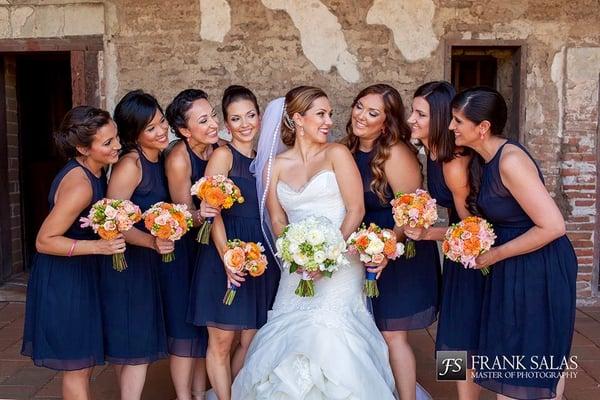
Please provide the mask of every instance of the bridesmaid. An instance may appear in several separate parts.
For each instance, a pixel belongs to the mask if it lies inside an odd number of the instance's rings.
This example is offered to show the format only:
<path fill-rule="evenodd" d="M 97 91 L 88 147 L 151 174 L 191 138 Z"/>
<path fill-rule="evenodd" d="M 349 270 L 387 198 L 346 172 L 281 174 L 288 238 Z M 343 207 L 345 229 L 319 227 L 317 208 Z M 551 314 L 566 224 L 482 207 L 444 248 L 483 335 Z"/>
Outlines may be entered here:
<path fill-rule="evenodd" d="M 415 92 L 412 104 L 412 112 L 408 120 L 411 130 L 411 138 L 418 141 L 425 147 L 427 159 L 427 183 L 428 191 L 441 207 L 447 208 L 450 224 L 456 223 L 470 215 L 466 207 L 466 198 L 469 192 L 468 177 L 468 166 L 471 158 L 466 149 L 456 147 L 453 133 L 447 128 L 452 118 L 450 103 L 455 94 L 454 86 L 444 81 L 433 81 L 420 86 Z M 445 259 L 443 264 L 442 291 L 439 319 L 437 327 L 436 350 L 468 350 L 469 360 L 478 347 L 481 310 L 485 280 L 480 271 L 464 268 L 461 264 Z M 407 227 L 404 231 L 407 236 L 414 240 L 443 240 L 447 227 L 432 227 L 428 229 Z M 458 397 L 462 400 L 475 399 L 479 397 L 480 387 L 472 382 L 471 371 L 467 371 L 468 382 L 457 382 Z"/>
<path fill-rule="evenodd" d="M 492 267 L 486 283 L 482 308 L 481 329 L 478 355 L 492 360 L 496 358 L 522 356 L 525 370 L 513 371 L 533 375 L 529 378 L 509 377 L 506 371 L 511 372 L 508 365 L 501 377 L 491 376 L 477 378 L 476 383 L 497 393 L 499 399 L 514 398 L 522 399 L 561 398 L 564 387 L 564 379 L 559 376 L 564 366 L 559 366 L 569 355 L 574 326 L 576 291 L 577 259 L 571 244 L 565 234 L 565 224 L 561 213 L 544 186 L 542 174 L 525 147 L 514 141 L 501 136 L 507 119 L 506 102 L 496 90 L 481 87 L 467 90 L 457 95 L 452 102 L 453 118 L 449 128 L 455 132 L 456 146 L 468 146 L 477 153 L 471 165 L 471 187 L 467 202 L 470 212 L 484 217 L 492 224 L 497 237 L 494 247 L 476 259 L 477 268 Z M 555 365 L 556 369 L 538 369 L 542 362 Z M 480 371 L 487 371 L 484 365 L 478 365 L 476 356 L 474 367 Z"/>
<path fill-rule="evenodd" d="M 267 271 L 261 277 L 248 279 L 225 269 L 222 260 L 227 239 L 236 239 L 265 243 L 261 228 L 255 178 L 251 175 L 249 168 L 254 156 L 253 141 L 260 127 L 259 107 L 254 94 L 247 88 L 240 86 L 229 86 L 224 93 L 222 103 L 225 124 L 232 136 L 231 143 L 216 149 L 210 159 L 206 171 L 207 176 L 219 174 L 229 176 L 241 190 L 246 202 L 223 211 L 214 221 L 212 231 L 212 244 L 201 251 L 197 259 L 190 308 L 190 316 L 194 324 L 207 326 L 209 334 L 207 357 L 207 369 L 210 381 L 218 397 L 222 399 L 230 399 L 232 378 L 241 368 L 249 345 L 256 331 L 266 322 L 268 310 L 272 304 L 276 291 L 279 269 L 269 253 L 264 252 L 269 258 Z M 222 299 L 229 284 L 239 287 L 233 304 L 229 306 L 223 305 Z M 241 332 L 240 344 L 231 356 L 232 345 L 236 332 Z"/>
<path fill-rule="evenodd" d="M 363 179 L 364 195 L 366 211 L 364 221 L 367 225 L 372 222 L 383 228 L 394 228 L 394 223 L 390 202 L 396 192 L 413 192 L 422 185 L 422 175 L 415 148 L 410 143 L 410 129 L 406 123 L 404 108 L 400 94 L 391 86 L 384 84 L 376 84 L 363 89 L 353 101 L 351 117 L 346 126 L 347 135 L 344 141 L 354 155 Z M 407 339 L 407 331 L 426 328 L 436 319 L 439 287 L 440 262 L 436 242 L 427 240 L 416 242 L 416 257 L 409 259 L 402 257 L 394 261 L 386 261 L 370 270 L 381 274 L 378 284 L 380 295 L 372 300 L 374 318 L 389 347 L 390 360 L 396 383 L 397 390 L 403 400 L 416 398 L 416 374 L 415 357 Z"/>
<path fill-rule="evenodd" d="M 69 160 L 52 182 L 48 199 L 51 211 L 40 228 L 36 241 L 37 254 L 34 258 L 28 286 L 22 354 L 31 357 L 36 365 L 63 371 L 62 394 L 65 399 L 91 399 L 89 380 L 94 366 L 104 364 L 104 355 L 100 300 L 98 285 L 98 269 L 102 258 L 98 255 L 108 255 L 125 252 L 125 242 L 121 234 L 113 240 L 100 240 L 90 228 L 81 229 L 79 219 L 88 216 L 91 205 L 105 196 L 107 182 L 103 168 L 117 161 L 121 147 L 115 125 L 107 111 L 87 106 L 74 107 L 67 113 L 54 137 L 58 148 Z"/>
<path fill-rule="evenodd" d="M 160 267 L 161 290 L 164 307 L 171 375 L 178 400 L 203 399 L 206 388 L 206 369 L 205 360 L 208 335 L 206 327 L 198 327 L 186 322 L 186 317 L 190 293 L 190 284 L 198 246 L 196 241 L 197 229 L 193 229 L 175 244 L 175 260 Z M 207 162 L 218 140 L 218 124 L 215 111 L 208 101 L 208 96 L 203 90 L 187 89 L 178 94 L 166 110 L 166 117 L 174 133 L 179 139 L 170 149 L 165 159 L 165 168 L 170 196 L 173 202 L 187 205 L 193 216 L 195 228 L 202 222 L 197 197 L 191 197 L 190 190 L 192 184 L 203 176 Z"/>
<path fill-rule="evenodd" d="M 149 234 L 141 220 L 134 228 L 124 234 L 128 244 L 125 256 L 128 266 L 123 272 L 115 271 L 110 263 L 105 263 L 101 272 L 101 282 L 104 330 L 105 334 L 105 352 L 107 360 L 115 365 L 122 400 L 140 399 L 149 363 L 167 356 L 167 347 L 158 273 L 161 264 L 160 255 L 174 250 L 173 242 L 157 238 Z M 168 127 L 161 108 L 154 97 L 137 89 L 126 94 L 115 107 L 114 118 L 125 147 L 124 152 L 112 172 L 107 194 L 109 198 L 128 199 L 139 206 L 143 212 L 156 202 L 170 200 L 160 152 L 168 146 Z"/>

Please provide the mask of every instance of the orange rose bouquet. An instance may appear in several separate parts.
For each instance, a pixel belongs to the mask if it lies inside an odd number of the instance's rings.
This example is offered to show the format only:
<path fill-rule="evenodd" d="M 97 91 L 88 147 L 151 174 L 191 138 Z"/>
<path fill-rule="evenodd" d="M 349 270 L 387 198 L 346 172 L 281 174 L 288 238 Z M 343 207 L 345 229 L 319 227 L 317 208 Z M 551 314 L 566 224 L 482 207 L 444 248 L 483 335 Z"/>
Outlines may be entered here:
<path fill-rule="evenodd" d="M 496 236 L 492 228 L 491 224 L 482 218 L 474 216 L 469 216 L 458 223 L 452 225 L 447 231 L 445 235 L 445 239 L 442 244 L 442 250 L 445 256 L 451 260 L 456 262 L 460 262 L 466 268 L 474 268 L 476 257 L 489 250 L 494 243 Z M 490 272 L 487 267 L 481 269 L 482 274 L 486 275 Z"/>
<path fill-rule="evenodd" d="M 227 249 L 224 255 L 224 263 L 226 268 L 233 272 L 244 272 L 253 277 L 261 276 L 265 271 L 267 267 L 267 257 L 263 254 L 265 250 L 261 243 L 246 242 L 236 239 L 227 242 Z M 232 304 L 236 294 L 237 287 L 233 285 L 229 285 L 223 300 L 223 304 L 228 305 Z"/>
<path fill-rule="evenodd" d="M 234 183 L 232 180 L 223 175 L 216 175 L 203 177 L 193 184 L 190 190 L 192 195 L 196 196 L 201 200 L 206 202 L 213 207 L 229 209 L 236 203 L 243 203 L 244 199 L 239 188 Z M 213 218 L 207 218 L 199 229 L 197 241 L 203 244 L 209 244 L 210 234 L 212 226 Z"/>
<path fill-rule="evenodd" d="M 117 200 L 104 198 L 98 201 L 91 206 L 88 217 L 84 217 L 80 218 L 81 228 L 90 227 L 104 240 L 112 240 L 120 233 L 127 231 L 132 228 L 135 223 L 141 220 L 142 216 L 141 212 L 138 206 L 128 200 Z M 113 268 L 120 272 L 127 268 L 127 264 L 123 253 L 118 253 L 112 255 Z"/>
<path fill-rule="evenodd" d="M 436 200 L 431 198 L 428 192 L 418 188 L 414 193 L 405 194 L 401 193 L 396 194 L 395 199 L 391 201 L 393 215 L 396 225 L 400 227 L 409 226 L 413 228 L 418 227 L 427 229 L 437 221 L 438 217 L 437 213 Z M 415 257 L 415 243 L 411 239 L 407 239 L 405 257 L 410 258 Z"/>
<path fill-rule="evenodd" d="M 347 241 L 349 253 L 359 254 L 360 260 L 364 263 L 380 264 L 385 258 L 393 260 L 404 254 L 404 245 L 397 242 L 395 233 L 389 229 L 383 229 L 372 222 L 368 227 L 363 223 L 358 231 L 352 233 Z M 367 297 L 379 297 L 379 292 L 376 280 L 376 273 L 367 271 L 364 291 Z"/>
<path fill-rule="evenodd" d="M 174 204 L 163 202 L 158 202 L 148 209 L 143 215 L 145 225 L 152 235 L 164 239 L 174 241 L 179 240 L 193 225 L 192 214 L 187 210 L 187 205 L 179 204 Z M 174 252 L 162 255 L 162 262 L 172 262 L 175 258 Z"/>

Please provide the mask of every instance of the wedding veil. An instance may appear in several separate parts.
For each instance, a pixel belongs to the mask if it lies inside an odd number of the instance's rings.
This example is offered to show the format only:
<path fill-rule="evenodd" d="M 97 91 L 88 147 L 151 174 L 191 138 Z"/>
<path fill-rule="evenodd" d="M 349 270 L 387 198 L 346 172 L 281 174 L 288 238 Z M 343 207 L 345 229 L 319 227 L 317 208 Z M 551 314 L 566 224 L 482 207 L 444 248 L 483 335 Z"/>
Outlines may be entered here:
<path fill-rule="evenodd" d="M 266 203 L 267 191 L 270 185 L 272 164 L 275 156 L 288 148 L 281 140 L 281 125 L 283 114 L 285 110 L 285 97 L 280 97 L 273 100 L 268 104 L 262 117 L 260 134 L 256 152 L 256 156 L 250 166 L 250 172 L 255 176 L 258 196 L 261 227 L 267 246 L 281 268 L 281 264 L 275 255 L 276 251 L 275 246 L 276 237 L 273 236 L 269 215 L 266 209 Z"/>

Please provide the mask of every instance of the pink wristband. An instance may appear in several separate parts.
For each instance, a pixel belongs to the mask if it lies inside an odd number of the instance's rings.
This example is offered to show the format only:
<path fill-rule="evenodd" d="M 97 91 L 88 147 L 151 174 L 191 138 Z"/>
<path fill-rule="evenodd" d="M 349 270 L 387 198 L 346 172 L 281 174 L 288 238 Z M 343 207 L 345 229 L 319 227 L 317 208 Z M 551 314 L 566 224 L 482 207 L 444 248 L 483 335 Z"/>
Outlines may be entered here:
<path fill-rule="evenodd" d="M 72 255 L 77 242 L 79 241 L 77 240 L 73 240 L 73 242 L 67 255 L 67 257 L 71 257 Z"/>

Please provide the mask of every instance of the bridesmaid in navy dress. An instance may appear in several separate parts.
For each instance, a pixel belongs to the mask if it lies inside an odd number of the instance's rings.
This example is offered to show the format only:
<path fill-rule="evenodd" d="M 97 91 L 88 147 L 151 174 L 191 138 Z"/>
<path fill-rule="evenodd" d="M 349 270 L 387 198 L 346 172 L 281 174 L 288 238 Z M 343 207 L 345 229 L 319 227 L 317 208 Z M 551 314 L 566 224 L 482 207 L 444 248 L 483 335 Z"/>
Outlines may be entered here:
<path fill-rule="evenodd" d="M 36 241 L 37 253 L 34 258 L 28 286 L 22 354 L 31 357 L 35 365 L 63 371 L 62 394 L 65 399 L 90 399 L 89 380 L 94 366 L 104 364 L 104 354 L 98 274 L 99 265 L 103 257 L 99 254 L 108 255 L 125 252 L 125 241 L 121 234 L 113 240 L 102 240 L 89 228 L 81 228 L 79 218 L 88 216 L 91 205 L 105 196 L 107 182 L 103 169 L 116 161 L 121 147 L 115 125 L 107 111 L 87 106 L 74 107 L 67 113 L 54 137 L 58 148 L 69 160 L 52 182 L 48 198 L 50 212 L 40 228 Z"/>
<path fill-rule="evenodd" d="M 467 202 L 471 213 L 481 215 L 492 224 L 497 237 L 494 247 L 476 259 L 477 268 L 490 267 L 491 272 L 487 279 L 482 307 L 481 328 L 478 355 L 474 359 L 474 367 L 478 372 L 488 372 L 487 376 L 476 377 L 476 383 L 497 393 L 499 398 L 534 399 L 561 397 L 564 387 L 564 379 L 559 376 L 565 366 L 573 366 L 568 359 L 573 334 L 575 315 L 577 260 L 571 244 L 565 233 L 565 224 L 561 213 L 546 189 L 538 166 L 523 146 L 501 136 L 507 119 L 507 109 L 505 101 L 497 91 L 487 88 L 473 88 L 457 94 L 452 103 L 453 118 L 449 128 L 454 131 L 457 145 L 469 147 L 479 154 L 473 158 L 471 169 L 471 187 Z M 517 370 L 504 363 L 505 370 L 498 376 L 493 376 L 487 366 L 479 361 L 486 357 L 490 360 L 508 358 L 522 356 L 523 369 Z M 517 376 L 511 377 L 506 372 L 524 373 L 527 377 Z"/>
<path fill-rule="evenodd" d="M 208 337 L 208 333 L 205 327 L 198 327 L 186 321 L 192 275 L 197 252 L 199 245 L 196 241 L 197 229 L 193 229 L 175 244 L 175 260 L 160 267 L 160 279 L 170 359 L 171 375 L 178 400 L 203 399 L 206 388 L 206 369 L 205 360 Z M 218 122 L 215 111 L 208 101 L 207 95 L 203 90 L 187 89 L 178 94 L 166 110 L 166 117 L 176 136 L 180 139 L 171 146 L 165 159 L 165 169 L 171 198 L 173 202 L 187 205 L 194 219 L 194 224 L 197 228 L 202 221 L 198 198 L 190 194 L 191 185 L 203 176 L 208 160 L 218 140 Z M 218 210 L 209 216 L 218 215 Z"/>
<path fill-rule="evenodd" d="M 167 355 L 167 346 L 159 282 L 158 270 L 161 265 L 160 255 L 174 251 L 174 242 L 157 238 L 148 233 L 142 221 L 124 235 L 128 244 L 125 256 L 128 266 L 122 273 L 113 269 L 111 263 L 105 263 L 101 271 L 101 287 L 106 359 L 115 365 L 122 399 L 140 399 L 143 388 L 148 364 Z M 123 154 L 112 172 L 107 194 L 108 198 L 127 199 L 138 205 L 143 212 L 156 202 L 170 200 L 160 152 L 168 146 L 168 126 L 161 109 L 155 98 L 138 90 L 127 93 L 116 106 L 114 118 L 125 147 Z"/>
<path fill-rule="evenodd" d="M 255 177 L 250 173 L 249 168 L 254 156 L 253 141 L 260 127 L 259 110 L 255 95 L 248 89 L 240 86 L 229 86 L 224 93 L 222 103 L 226 126 L 232 135 L 232 142 L 214 151 L 206 169 L 206 176 L 221 174 L 229 176 L 240 189 L 246 201 L 222 212 L 214 221 L 212 231 L 212 243 L 201 250 L 197 259 L 190 304 L 190 317 L 194 324 L 207 326 L 209 333 L 207 356 L 207 369 L 210 380 L 218 398 L 230 399 L 232 378 L 241 368 L 249 345 L 257 330 L 266 323 L 267 315 L 275 296 L 279 274 L 279 268 L 268 252 L 264 253 L 269 257 L 267 271 L 260 277 L 248 279 L 225 269 L 222 260 L 227 239 L 238 239 L 266 244 L 261 228 Z M 223 305 L 222 300 L 228 285 L 239 286 L 232 306 Z M 232 355 L 232 344 L 236 333 L 241 331 L 240 344 Z"/>
<path fill-rule="evenodd" d="M 415 148 L 410 143 L 410 129 L 406 123 L 403 103 L 400 94 L 392 86 L 377 83 L 364 89 L 353 100 L 351 117 L 346 126 L 347 135 L 344 141 L 354 155 L 363 179 L 364 195 L 366 212 L 364 221 L 367 225 L 372 222 L 383 228 L 395 228 L 390 202 L 395 192 L 413 192 L 422 185 L 422 175 Z M 404 257 L 375 266 L 370 270 L 381 274 L 378 284 L 380 295 L 372 300 L 374 318 L 389 347 L 390 360 L 398 392 L 402 399 L 414 399 L 416 391 L 416 374 L 415 357 L 407 339 L 407 331 L 426 328 L 435 321 L 438 307 L 440 262 L 436 241 L 423 240 L 416 243 L 416 257 L 408 259 Z M 403 234 L 396 228 L 398 236 Z"/>
<path fill-rule="evenodd" d="M 425 147 L 427 159 L 427 185 L 429 193 L 436 200 L 438 205 L 447 209 L 450 224 L 456 223 L 470 215 L 466 205 L 466 198 L 469 192 L 468 178 L 469 150 L 455 147 L 454 134 L 447 128 L 452 117 L 450 104 L 455 94 L 454 86 L 444 81 L 433 81 L 420 86 L 415 92 L 412 104 L 412 112 L 408 120 L 411 130 L 411 139 L 419 141 Z M 442 287 L 442 296 L 437 329 L 436 350 L 467 350 L 470 357 L 478 348 L 481 308 L 485 279 L 480 271 L 465 268 L 460 264 L 445 258 L 443 264 Z M 412 240 L 443 240 L 447 227 L 436 226 L 428 229 L 407 227 L 404 232 Z M 457 381 L 459 400 L 477 399 L 481 388 L 472 382 L 470 370 L 467 375 L 468 381 Z"/>

